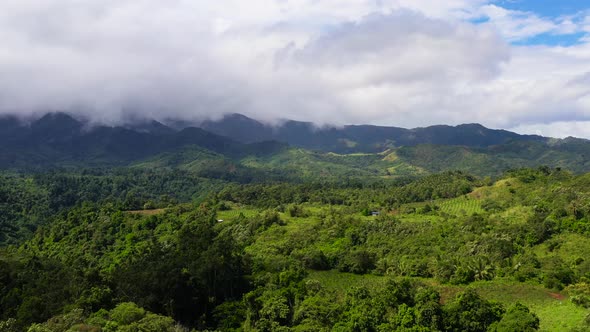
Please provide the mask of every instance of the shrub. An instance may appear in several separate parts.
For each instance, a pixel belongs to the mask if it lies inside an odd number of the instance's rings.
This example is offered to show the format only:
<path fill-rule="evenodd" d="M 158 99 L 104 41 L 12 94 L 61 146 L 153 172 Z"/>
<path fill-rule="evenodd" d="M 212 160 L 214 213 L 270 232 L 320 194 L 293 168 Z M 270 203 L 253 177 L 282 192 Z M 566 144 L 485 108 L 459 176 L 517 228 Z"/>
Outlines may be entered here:
<path fill-rule="evenodd" d="M 590 284 L 584 283 L 579 283 L 572 285 L 568 286 L 565 290 L 570 297 L 571 302 L 579 306 L 586 308 L 590 308 Z"/>
<path fill-rule="evenodd" d="M 349 272 L 357 274 L 364 274 L 375 267 L 375 255 L 365 250 L 356 250 L 346 254 L 344 257 L 342 257 L 339 263 L 339 270 L 343 272 Z"/>
<path fill-rule="evenodd" d="M 315 270 L 329 270 L 331 267 L 328 259 L 325 254 L 321 250 L 310 248 L 306 248 L 294 254 L 303 264 L 304 267 Z"/>
<path fill-rule="evenodd" d="M 499 322 L 492 324 L 488 331 L 493 332 L 523 332 L 536 331 L 539 329 L 540 319 L 525 306 L 519 303 L 516 303 L 510 307 Z"/>
<path fill-rule="evenodd" d="M 134 303 L 130 302 L 126 302 L 118 305 L 110 311 L 110 316 L 112 320 L 122 325 L 128 325 L 134 322 L 141 320 L 146 314 L 145 310 L 139 307 Z"/>

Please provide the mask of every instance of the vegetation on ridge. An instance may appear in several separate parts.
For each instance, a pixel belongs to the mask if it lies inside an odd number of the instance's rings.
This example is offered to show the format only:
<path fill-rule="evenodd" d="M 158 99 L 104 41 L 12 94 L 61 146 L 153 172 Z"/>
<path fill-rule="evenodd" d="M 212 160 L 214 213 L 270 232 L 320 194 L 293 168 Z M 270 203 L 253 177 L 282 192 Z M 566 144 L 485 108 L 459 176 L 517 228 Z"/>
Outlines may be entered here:
<path fill-rule="evenodd" d="M 576 331 L 588 328 L 590 261 L 588 175 L 577 176 L 562 170 L 543 168 L 512 171 L 497 181 L 482 180 L 460 172 L 448 172 L 419 178 L 386 182 L 354 181 L 302 183 L 216 184 L 213 190 L 206 190 L 211 180 L 197 178 L 189 185 L 187 172 L 154 173 L 144 181 L 145 172 L 93 174 L 39 174 L 34 177 L 3 175 L 3 193 L 12 188 L 30 188 L 22 196 L 1 195 L 3 212 L 31 211 L 20 216 L 49 215 L 49 221 L 29 220 L 40 225 L 31 238 L 13 236 L 20 244 L 5 247 L 0 253 L 0 328 L 5 330 L 54 331 L 177 331 L 185 329 L 232 331 L 407 331 L 533 331 Z M 154 213 L 127 213 L 142 208 L 164 208 Z M 25 207 L 45 204 L 49 210 L 39 211 Z M 202 188 L 189 195 L 196 182 Z M 177 196 L 163 197 L 168 190 Z"/>
<path fill-rule="evenodd" d="M 345 151 L 312 151 L 275 142 L 255 142 L 269 133 L 263 130 L 245 144 L 195 128 L 177 131 L 156 122 L 135 127 L 101 127 L 82 131 L 81 123 L 65 115 L 53 114 L 16 131 L 17 122 L 1 121 L 0 171 L 0 331 L 490 331 L 586 331 L 590 329 L 590 175 L 586 140 L 548 140 L 489 130 L 477 125 L 450 127 L 440 126 L 409 131 L 375 126 L 376 136 L 366 137 L 368 127 L 347 127 L 345 137 L 335 128 L 317 132 L 347 147 Z M 428 145 L 433 142 L 455 144 L 469 136 L 475 141 L 469 145 Z M 292 135 L 307 126 L 291 122 L 287 127 Z M 385 138 L 393 133 L 410 142 L 406 145 Z"/>

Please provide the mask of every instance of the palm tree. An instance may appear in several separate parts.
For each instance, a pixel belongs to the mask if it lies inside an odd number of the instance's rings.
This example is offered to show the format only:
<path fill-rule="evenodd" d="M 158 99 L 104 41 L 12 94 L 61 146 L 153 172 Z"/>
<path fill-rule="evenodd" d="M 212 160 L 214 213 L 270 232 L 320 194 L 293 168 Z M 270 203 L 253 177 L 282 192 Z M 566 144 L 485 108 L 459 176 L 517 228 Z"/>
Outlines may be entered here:
<path fill-rule="evenodd" d="M 469 266 L 470 269 L 474 272 L 475 280 L 490 280 L 494 278 L 494 271 L 495 269 L 489 258 L 486 256 L 478 256 L 474 258 Z"/>

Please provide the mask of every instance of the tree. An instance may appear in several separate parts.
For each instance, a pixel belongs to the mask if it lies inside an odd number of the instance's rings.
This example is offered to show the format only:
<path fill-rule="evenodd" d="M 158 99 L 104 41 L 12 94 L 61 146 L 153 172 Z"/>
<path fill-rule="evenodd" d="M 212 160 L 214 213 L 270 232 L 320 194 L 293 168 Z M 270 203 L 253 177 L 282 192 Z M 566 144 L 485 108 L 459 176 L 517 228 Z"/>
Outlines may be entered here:
<path fill-rule="evenodd" d="M 472 289 L 468 289 L 463 293 L 458 295 L 454 301 L 445 307 L 445 315 L 444 320 L 445 330 L 450 331 L 478 332 L 487 330 L 490 325 L 500 320 L 503 313 L 503 309 L 501 305 L 496 303 L 490 302 L 483 299 Z"/>
<path fill-rule="evenodd" d="M 526 307 L 520 303 L 516 303 L 508 308 L 508 309 L 500 321 L 493 324 L 488 331 L 495 332 L 527 332 L 538 331 L 540 323 L 539 318 Z"/>

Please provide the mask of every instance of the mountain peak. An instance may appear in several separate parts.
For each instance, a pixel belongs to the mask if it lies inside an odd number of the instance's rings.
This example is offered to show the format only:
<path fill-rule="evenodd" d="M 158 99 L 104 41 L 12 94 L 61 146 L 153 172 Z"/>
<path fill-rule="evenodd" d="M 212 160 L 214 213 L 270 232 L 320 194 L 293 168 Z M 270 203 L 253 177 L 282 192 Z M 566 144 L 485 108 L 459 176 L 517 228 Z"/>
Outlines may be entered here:
<path fill-rule="evenodd" d="M 51 112 L 47 113 L 32 123 L 36 125 L 51 124 L 57 124 L 55 123 L 64 124 L 81 124 L 81 122 L 76 119 L 71 115 L 67 113 L 61 112 Z"/>
<path fill-rule="evenodd" d="M 226 114 L 223 118 L 223 120 L 232 120 L 249 121 L 258 122 L 258 121 L 251 118 L 242 114 L 238 113 L 232 113 L 230 114 Z"/>
<path fill-rule="evenodd" d="M 206 121 L 201 124 L 200 127 L 208 131 L 210 131 L 219 135 L 226 136 L 243 143 L 251 143 L 272 140 L 272 128 L 258 121 L 241 114 L 233 113 L 225 116 L 221 119 L 217 121 Z"/>
<path fill-rule="evenodd" d="M 479 129 L 492 130 L 478 123 L 467 123 L 465 124 L 460 124 L 455 127 L 458 128 L 462 128 L 475 129 Z"/>
<path fill-rule="evenodd" d="M 52 138 L 68 137 L 80 134 L 84 125 L 83 123 L 67 113 L 59 112 L 55 112 L 51 113 L 48 113 L 37 120 L 31 123 L 30 127 L 35 137 L 42 139 L 46 138 L 48 139 Z"/>
<path fill-rule="evenodd" d="M 146 120 L 146 121 L 130 124 L 125 126 L 125 128 L 145 133 L 149 133 L 158 135 L 162 135 L 174 133 L 175 131 L 174 129 L 161 123 L 161 122 L 154 120 Z"/>

